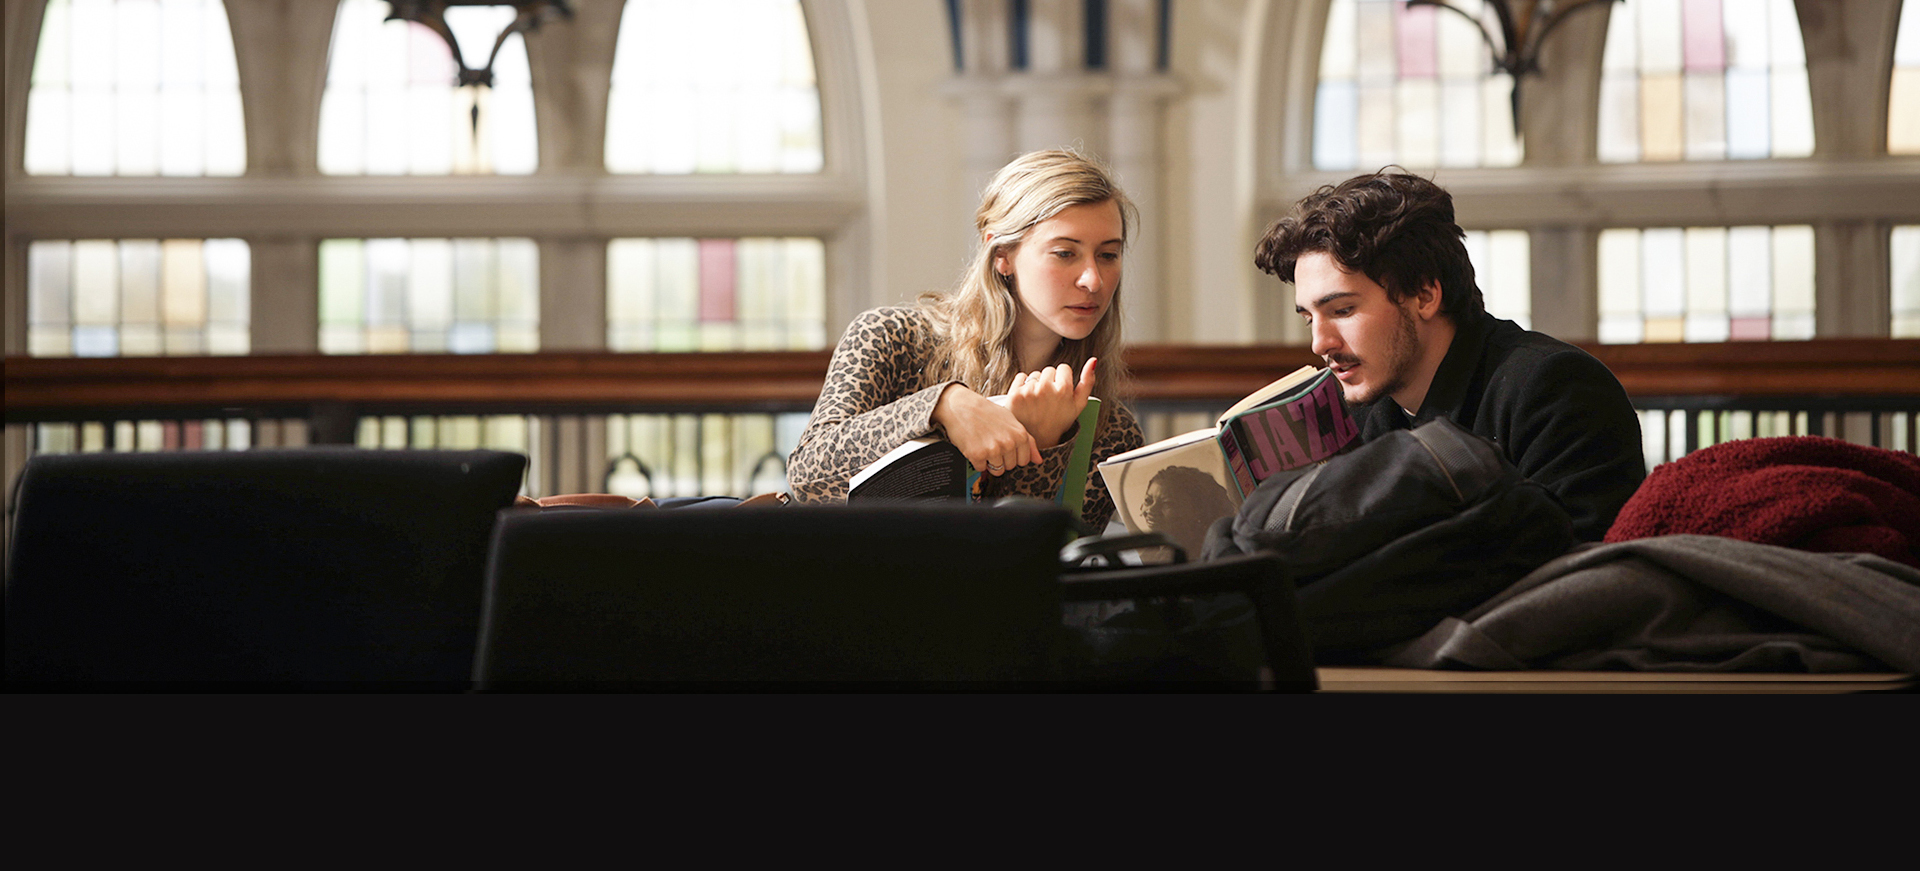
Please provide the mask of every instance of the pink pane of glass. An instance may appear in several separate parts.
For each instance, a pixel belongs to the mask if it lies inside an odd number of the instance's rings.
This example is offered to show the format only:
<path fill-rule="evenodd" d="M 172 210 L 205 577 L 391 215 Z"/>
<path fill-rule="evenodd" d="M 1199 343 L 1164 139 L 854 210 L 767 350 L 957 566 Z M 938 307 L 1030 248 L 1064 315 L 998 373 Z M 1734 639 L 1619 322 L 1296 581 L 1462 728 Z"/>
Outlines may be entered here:
<path fill-rule="evenodd" d="M 1430 78 L 1437 75 L 1436 7 L 1427 6 L 1397 6 L 1397 42 L 1399 66 L 1399 75 L 1402 79 L 1413 78 Z"/>
<path fill-rule="evenodd" d="M 1734 341 L 1765 341 L 1771 339 L 1771 317 L 1737 317 L 1732 319 L 1730 337 Z"/>
<path fill-rule="evenodd" d="M 705 322 L 729 322 L 735 319 L 736 280 L 735 275 L 735 241 L 730 239 L 704 239 L 699 241 L 700 275 L 700 321 Z"/>
<path fill-rule="evenodd" d="M 1682 15 L 1684 68 L 1689 71 L 1716 72 L 1725 67 L 1724 37 L 1721 19 L 1722 15 L 1721 0 L 1684 0 Z"/>

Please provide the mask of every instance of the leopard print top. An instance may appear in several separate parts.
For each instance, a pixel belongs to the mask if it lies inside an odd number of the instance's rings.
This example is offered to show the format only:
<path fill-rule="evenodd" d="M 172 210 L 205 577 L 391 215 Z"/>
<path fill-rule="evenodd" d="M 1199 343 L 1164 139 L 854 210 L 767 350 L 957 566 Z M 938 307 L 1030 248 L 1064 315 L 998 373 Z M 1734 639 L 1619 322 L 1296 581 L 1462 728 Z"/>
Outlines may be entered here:
<path fill-rule="evenodd" d="M 834 351 L 823 390 L 787 467 L 792 494 L 801 502 L 845 502 L 849 479 L 892 449 L 913 438 L 942 434 L 930 418 L 944 388 L 956 381 L 933 381 L 925 370 L 933 350 L 931 323 L 913 307 L 883 307 L 863 313 L 851 324 Z M 998 478 L 983 475 L 987 499 L 1019 494 L 1051 499 L 1057 493 L 1073 445 L 1070 440 L 1042 451 L 1043 463 L 1017 467 Z M 1103 402 L 1091 463 L 1143 445 L 1142 430 L 1129 408 L 1116 401 Z M 1115 509 L 1098 471 L 1090 467 L 1082 517 L 1097 530 L 1105 528 Z"/>

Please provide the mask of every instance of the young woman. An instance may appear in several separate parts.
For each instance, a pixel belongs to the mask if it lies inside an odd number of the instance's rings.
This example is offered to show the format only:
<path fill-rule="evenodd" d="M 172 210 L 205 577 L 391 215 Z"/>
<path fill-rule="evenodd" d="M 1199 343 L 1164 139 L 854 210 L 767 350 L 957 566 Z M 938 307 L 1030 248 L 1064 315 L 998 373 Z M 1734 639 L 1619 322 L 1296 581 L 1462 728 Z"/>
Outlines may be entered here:
<path fill-rule="evenodd" d="M 1050 499 L 1059 493 L 1080 412 L 1089 396 L 1102 398 L 1092 463 L 1143 444 L 1141 429 L 1131 412 L 1114 397 L 1127 378 L 1121 357 L 1119 288 L 1133 206 L 1103 167 L 1071 151 L 1053 150 L 1025 154 L 1003 168 L 988 186 L 975 218 L 981 244 L 957 289 L 922 295 L 917 305 L 876 308 L 855 318 L 836 348 L 820 399 L 789 463 L 790 489 L 801 502 L 844 502 L 850 477 L 911 438 L 937 434 L 951 441 L 983 475 L 986 498 L 1021 495 Z M 1111 497 L 1091 466 L 1082 517 L 1096 529 L 1104 528 L 1113 512 Z M 1005 407 L 986 398 L 1007 393 Z"/>

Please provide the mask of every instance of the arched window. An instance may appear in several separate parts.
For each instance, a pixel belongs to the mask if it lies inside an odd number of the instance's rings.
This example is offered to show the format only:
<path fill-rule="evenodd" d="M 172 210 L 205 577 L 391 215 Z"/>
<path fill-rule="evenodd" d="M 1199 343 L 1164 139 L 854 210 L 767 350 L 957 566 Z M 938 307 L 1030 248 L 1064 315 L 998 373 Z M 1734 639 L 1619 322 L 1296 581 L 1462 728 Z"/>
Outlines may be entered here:
<path fill-rule="evenodd" d="M 1492 71 L 1485 44 L 1475 24 L 1457 13 L 1428 6 L 1409 6 L 1402 0 L 1331 0 L 1323 41 L 1314 110 L 1313 163 L 1317 169 L 1368 172 L 1392 164 L 1419 171 L 1442 167 L 1501 167 L 1518 165 L 1523 155 L 1522 141 L 1514 133 L 1511 105 L 1512 77 Z M 1519 230 L 1471 230 L 1465 240 L 1490 312 L 1523 324 L 1530 323 L 1530 276 L 1527 232 Z M 1459 5 L 1498 34 L 1494 12 L 1481 0 L 1467 0 Z"/>
<path fill-rule="evenodd" d="M 1802 157 L 1812 153 L 1814 136 L 1804 51 L 1792 0 L 1626 0 L 1614 7 L 1604 52 L 1597 149 L 1602 162 L 1657 162 Z M 1610 343 L 1804 339 L 1814 336 L 1814 231 L 1806 225 L 1783 226 L 1618 228 L 1602 231 L 1599 242 L 1599 340 Z"/>
<path fill-rule="evenodd" d="M 246 157 L 238 79 L 227 18 L 221 0 L 51 0 L 45 7 L 28 99 L 23 166 L 29 175 L 234 176 L 245 171 Z"/>
<path fill-rule="evenodd" d="M 622 13 L 608 100 L 605 166 L 614 174 L 819 173 L 825 166 L 820 98 L 808 25 L 798 0 L 713 0 L 696 4 L 662 0 L 628 0 Z M 819 238 L 619 238 L 607 245 L 607 348 L 619 351 L 711 351 L 821 348 L 826 344 L 826 248 Z M 606 418 L 607 490 L 636 497 L 785 490 L 784 459 L 796 443 L 808 415 L 619 415 Z"/>
<path fill-rule="evenodd" d="M 530 72 L 523 38 L 516 33 L 502 46 L 493 68 L 494 85 L 456 87 L 457 67 L 445 41 L 421 23 L 385 19 L 389 6 L 384 0 L 340 0 L 329 54 L 327 82 L 321 105 L 318 161 L 322 173 L 340 175 L 529 174 L 538 162 Z M 497 35 L 513 19 L 513 9 L 503 6 L 457 6 L 444 11 L 470 69 L 483 66 Z"/>
<path fill-rule="evenodd" d="M 389 4 L 381 0 L 340 0 L 333 30 L 319 130 L 319 166 L 327 174 L 408 175 L 529 174 L 536 169 L 537 153 L 530 71 L 523 37 L 510 35 L 494 61 L 492 87 L 456 86 L 458 66 L 444 39 L 420 23 L 388 18 Z M 320 351 L 333 354 L 529 352 L 538 348 L 538 252 L 531 239 L 358 239 L 334 238 L 320 243 Z M 469 68 L 483 67 L 498 34 L 513 20 L 513 9 L 503 6 L 455 6 L 443 13 Z M 362 432 L 362 443 L 382 444 L 392 439 Z"/>
<path fill-rule="evenodd" d="M 1613 8 L 1603 57 L 1598 142 L 1602 162 L 1746 159 L 1810 156 L 1814 138 L 1804 50 L 1792 0 L 1625 0 Z"/>
<path fill-rule="evenodd" d="M 1514 131 L 1511 112 L 1512 78 L 1492 71 L 1479 29 L 1459 14 L 1429 6 L 1408 6 L 1401 0 L 1331 0 L 1321 56 L 1314 117 L 1313 162 L 1316 169 L 1369 171 L 1391 163 L 1413 168 L 1442 167 L 1514 166 L 1522 159 L 1522 145 Z M 1481 0 L 1466 0 L 1458 4 L 1499 33 L 1493 14 Z"/>
<path fill-rule="evenodd" d="M 709 0 L 697 4 L 666 0 L 628 0 L 622 13 L 609 96 L 605 154 L 607 170 L 616 173 L 819 173 L 824 163 L 820 101 L 807 25 L 798 0 Z"/>
<path fill-rule="evenodd" d="M 1908 2 L 1902 6 L 1895 44 L 1895 56 L 1889 92 L 1888 152 L 1894 154 L 1920 154 L 1920 9 L 1920 3 Z"/>

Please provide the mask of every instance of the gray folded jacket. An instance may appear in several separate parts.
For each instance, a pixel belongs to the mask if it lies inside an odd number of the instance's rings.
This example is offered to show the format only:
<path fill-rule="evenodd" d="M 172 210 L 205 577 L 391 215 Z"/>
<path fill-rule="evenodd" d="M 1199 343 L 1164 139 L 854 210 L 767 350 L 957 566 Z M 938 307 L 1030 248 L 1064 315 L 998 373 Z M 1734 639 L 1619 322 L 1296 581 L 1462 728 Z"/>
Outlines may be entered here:
<path fill-rule="evenodd" d="M 1460 618 L 1449 618 L 1388 657 L 1384 664 L 1403 667 L 1497 670 L 1519 669 L 1827 673 L 1894 670 L 1920 674 L 1920 570 L 1875 555 L 1816 553 L 1713 536 L 1669 535 L 1610 544 L 1585 545 L 1544 565 Z"/>

